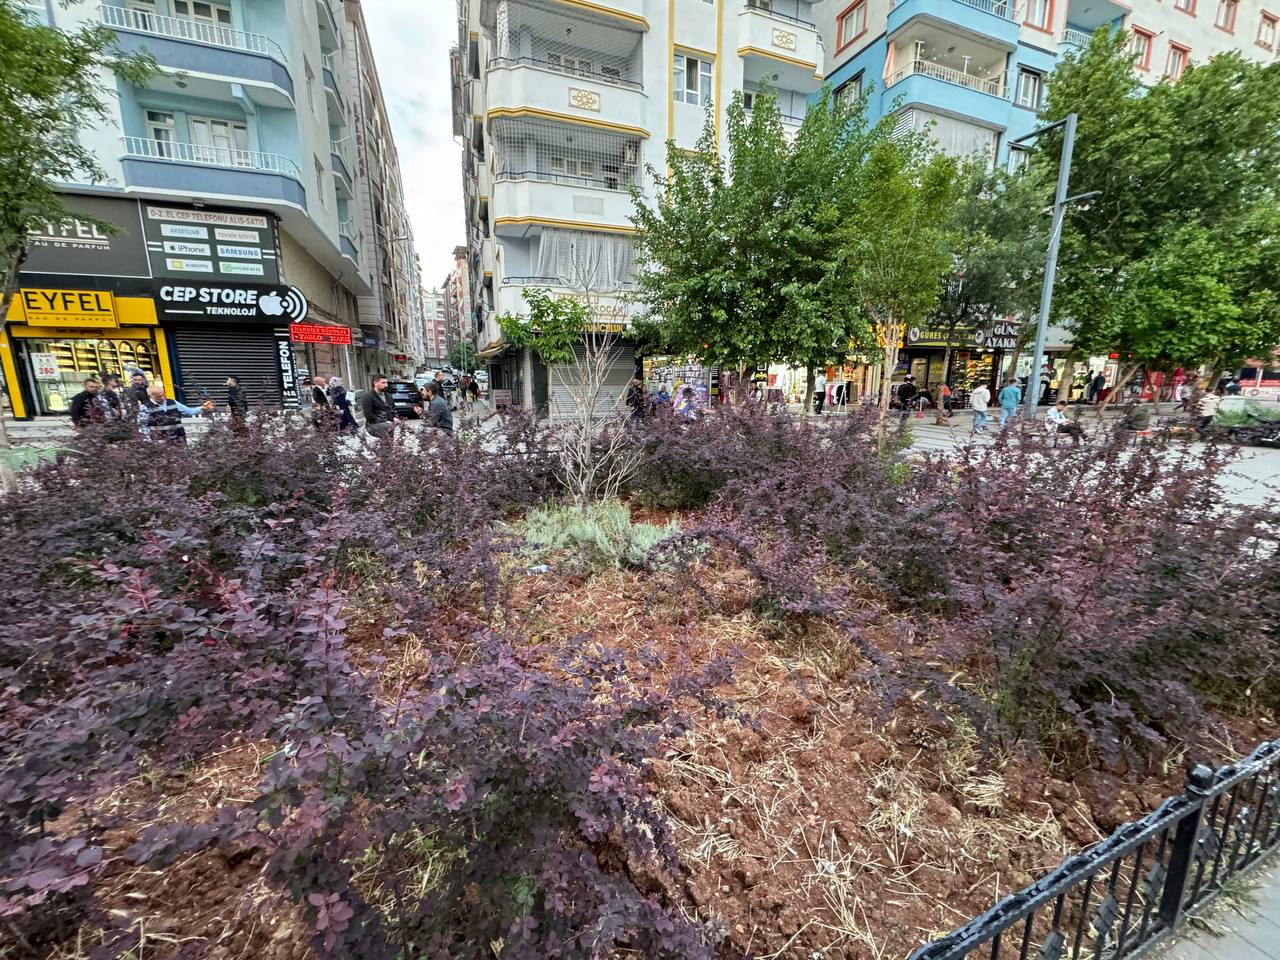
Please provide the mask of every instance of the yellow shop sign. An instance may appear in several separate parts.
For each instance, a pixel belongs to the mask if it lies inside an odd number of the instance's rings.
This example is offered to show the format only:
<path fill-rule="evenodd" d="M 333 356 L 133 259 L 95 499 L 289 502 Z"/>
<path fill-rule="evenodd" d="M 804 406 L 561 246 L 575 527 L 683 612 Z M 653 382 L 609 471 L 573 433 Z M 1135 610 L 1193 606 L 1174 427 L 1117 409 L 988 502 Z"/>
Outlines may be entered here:
<path fill-rule="evenodd" d="M 38 289 L 22 289 L 14 303 L 21 308 L 21 316 L 9 319 L 23 319 L 28 325 L 70 328 L 114 328 L 118 326 L 114 295 L 108 291 L 89 291 Z"/>

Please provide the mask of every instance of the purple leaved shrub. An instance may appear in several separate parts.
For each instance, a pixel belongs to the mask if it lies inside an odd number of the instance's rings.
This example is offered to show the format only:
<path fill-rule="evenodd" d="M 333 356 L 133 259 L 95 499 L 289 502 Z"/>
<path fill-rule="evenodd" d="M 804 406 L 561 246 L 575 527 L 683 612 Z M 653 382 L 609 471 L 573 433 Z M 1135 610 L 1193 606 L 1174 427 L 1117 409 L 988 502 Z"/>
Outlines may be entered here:
<path fill-rule="evenodd" d="M 27 953 L 41 957 L 84 932 L 109 956 L 126 948 L 131 935 L 100 891 L 124 863 L 105 838 L 136 831 L 124 861 L 154 867 L 209 846 L 258 858 L 265 881 L 311 923 L 317 956 L 479 958 L 501 939 L 510 957 L 604 957 L 628 950 L 655 957 L 708 957 L 700 931 L 680 918 L 660 881 L 677 867 L 668 829 L 645 785 L 645 766 L 682 727 L 684 705 L 705 706 L 725 674 L 664 669 L 658 681 L 642 653 L 622 654 L 584 643 L 567 652 L 545 651 L 475 626 L 482 611 L 463 612 L 453 601 L 468 590 L 484 596 L 510 542 L 496 523 L 551 494 L 555 469 L 544 435 L 519 420 L 479 442 L 351 450 L 305 426 L 272 421 L 241 435 L 217 430 L 188 449 L 83 437 L 74 450 L 23 478 L 21 490 L 0 502 L 0 542 L 15 564 L 0 610 L 0 915 Z M 175 822 L 149 808 L 147 828 L 137 833 L 128 806 L 108 801 L 144 771 L 158 783 L 238 741 L 260 742 L 273 754 L 253 795 L 222 801 L 207 821 Z M 354 642 L 349 616 L 373 591 L 378 616 Z"/>

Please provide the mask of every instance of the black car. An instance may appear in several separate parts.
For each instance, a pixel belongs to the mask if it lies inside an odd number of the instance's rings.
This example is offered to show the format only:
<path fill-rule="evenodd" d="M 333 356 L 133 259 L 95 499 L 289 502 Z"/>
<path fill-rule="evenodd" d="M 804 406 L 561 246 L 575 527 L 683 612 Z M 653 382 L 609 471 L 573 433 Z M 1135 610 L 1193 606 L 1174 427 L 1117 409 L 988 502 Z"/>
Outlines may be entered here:
<path fill-rule="evenodd" d="M 419 419 L 420 415 L 415 408 L 422 408 L 425 404 L 418 387 L 413 381 L 389 381 L 387 390 L 390 395 L 397 416 L 405 420 L 414 420 Z"/>

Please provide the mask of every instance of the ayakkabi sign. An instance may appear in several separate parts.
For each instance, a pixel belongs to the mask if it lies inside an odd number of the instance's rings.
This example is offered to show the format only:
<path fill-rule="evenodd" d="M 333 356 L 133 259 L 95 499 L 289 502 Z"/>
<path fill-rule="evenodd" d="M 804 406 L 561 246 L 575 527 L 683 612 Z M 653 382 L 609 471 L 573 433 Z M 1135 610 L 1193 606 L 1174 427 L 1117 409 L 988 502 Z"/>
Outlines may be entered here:
<path fill-rule="evenodd" d="M 308 316 L 309 304 L 302 292 L 295 287 L 289 286 L 166 283 L 159 286 L 156 301 L 160 319 L 172 321 L 188 321 L 199 320 L 258 323 L 300 323 Z"/>

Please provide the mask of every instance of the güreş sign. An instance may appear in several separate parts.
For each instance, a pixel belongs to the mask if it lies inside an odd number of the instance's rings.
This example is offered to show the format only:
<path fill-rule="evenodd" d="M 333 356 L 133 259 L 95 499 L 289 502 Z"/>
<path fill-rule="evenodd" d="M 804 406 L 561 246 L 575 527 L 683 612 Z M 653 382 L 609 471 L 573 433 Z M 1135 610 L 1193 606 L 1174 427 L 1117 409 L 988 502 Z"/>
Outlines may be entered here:
<path fill-rule="evenodd" d="M 302 322 L 308 316 L 309 304 L 301 291 L 292 286 L 271 285 L 187 284 L 165 283 L 158 286 L 156 300 L 158 312 L 162 319 L 177 322 L 206 321 L 277 324 Z"/>

